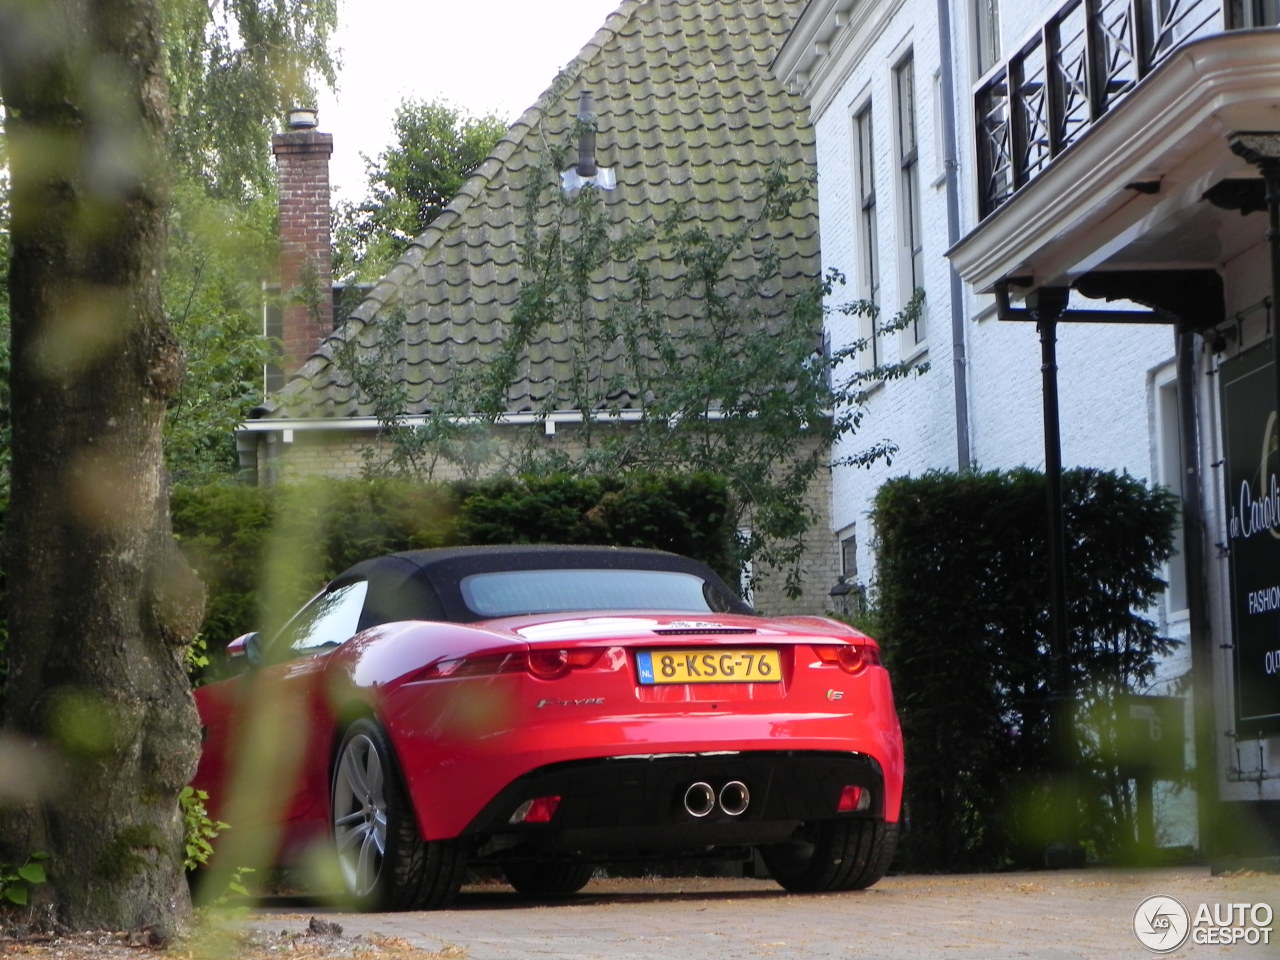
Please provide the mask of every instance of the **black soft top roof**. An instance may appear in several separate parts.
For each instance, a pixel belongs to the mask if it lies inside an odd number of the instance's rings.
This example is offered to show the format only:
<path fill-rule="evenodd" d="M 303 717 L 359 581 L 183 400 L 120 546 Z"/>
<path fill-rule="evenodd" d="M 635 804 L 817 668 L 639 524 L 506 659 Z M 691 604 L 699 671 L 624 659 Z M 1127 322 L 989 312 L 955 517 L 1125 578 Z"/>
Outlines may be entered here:
<path fill-rule="evenodd" d="M 440 548 L 399 552 L 359 562 L 333 579 L 330 589 L 358 580 L 368 580 L 369 590 L 359 628 L 401 620 L 436 620 L 471 623 L 485 618 L 470 609 L 464 600 L 460 584 L 465 577 L 484 572 L 553 569 L 667 570 L 699 576 L 730 612 L 749 614 L 754 611 L 707 566 L 697 561 L 664 551 L 636 548 L 564 545 L 501 545 Z"/>

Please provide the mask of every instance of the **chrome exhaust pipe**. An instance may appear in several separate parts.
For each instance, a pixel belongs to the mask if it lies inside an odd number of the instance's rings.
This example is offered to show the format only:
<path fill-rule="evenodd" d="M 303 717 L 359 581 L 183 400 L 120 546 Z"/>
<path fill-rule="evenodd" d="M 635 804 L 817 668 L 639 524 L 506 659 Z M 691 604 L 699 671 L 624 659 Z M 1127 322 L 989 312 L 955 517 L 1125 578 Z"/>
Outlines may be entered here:
<path fill-rule="evenodd" d="M 698 781 L 690 785 L 686 790 L 683 797 L 684 808 L 689 815 L 696 818 L 702 818 L 707 816 L 715 810 L 716 796 L 714 789 L 706 782 Z"/>
<path fill-rule="evenodd" d="M 739 816 L 747 810 L 750 802 L 750 795 L 748 787 L 742 781 L 734 780 L 723 785 L 719 792 L 718 798 L 720 809 L 727 815 L 733 817 Z"/>

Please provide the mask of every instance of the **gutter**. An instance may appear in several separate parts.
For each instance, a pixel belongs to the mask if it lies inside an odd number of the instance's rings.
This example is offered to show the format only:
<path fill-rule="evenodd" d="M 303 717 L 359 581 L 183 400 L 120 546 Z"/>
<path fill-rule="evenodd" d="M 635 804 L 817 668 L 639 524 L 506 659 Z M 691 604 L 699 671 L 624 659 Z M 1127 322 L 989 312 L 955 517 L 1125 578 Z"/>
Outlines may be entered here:
<path fill-rule="evenodd" d="M 388 428 L 387 424 L 374 416 L 333 418 L 308 417 L 256 419 L 243 422 L 237 430 L 237 434 L 264 434 L 320 431 L 339 432 L 369 432 Z M 491 422 L 496 426 L 525 426 L 543 424 L 548 435 L 554 435 L 557 425 L 573 425 L 585 422 L 581 411 L 565 411 L 550 414 L 532 413 L 506 413 Z M 603 412 L 592 415 L 593 422 L 608 423 L 634 423 L 643 419 L 643 412 L 638 410 L 624 410 L 616 412 Z M 428 423 L 431 418 L 421 415 L 403 417 L 393 427 L 419 427 Z M 484 422 L 480 416 L 451 418 L 457 423 L 462 424 Z M 711 418 L 718 419 L 722 415 L 712 412 Z"/>

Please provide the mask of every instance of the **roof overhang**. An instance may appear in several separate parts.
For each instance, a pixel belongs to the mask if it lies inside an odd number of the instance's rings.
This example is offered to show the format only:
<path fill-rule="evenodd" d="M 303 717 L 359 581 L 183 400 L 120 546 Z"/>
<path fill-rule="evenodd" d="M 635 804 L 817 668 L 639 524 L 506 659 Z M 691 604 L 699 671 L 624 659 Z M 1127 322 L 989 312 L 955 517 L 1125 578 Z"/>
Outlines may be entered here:
<path fill-rule="evenodd" d="M 853 65 L 863 62 L 906 0 L 883 0 L 876 2 L 861 0 L 810 0 L 773 61 L 773 72 L 786 83 L 791 91 L 803 97 L 808 103 L 813 117 L 821 116 L 832 104 L 841 91 L 846 75 Z"/>
<path fill-rule="evenodd" d="M 1175 53 L 1077 141 L 948 252 L 960 277 L 982 293 L 1011 278 L 1023 278 L 1027 287 L 1066 286 L 1089 272 L 1217 268 L 1248 247 L 1265 242 L 1264 232 L 1252 224 L 1242 227 L 1240 212 L 1215 206 L 1204 195 L 1223 180 L 1260 178 L 1258 169 L 1230 150 L 1229 136 L 1244 131 L 1280 131 L 1280 29 L 1227 32 L 1190 43 Z"/>

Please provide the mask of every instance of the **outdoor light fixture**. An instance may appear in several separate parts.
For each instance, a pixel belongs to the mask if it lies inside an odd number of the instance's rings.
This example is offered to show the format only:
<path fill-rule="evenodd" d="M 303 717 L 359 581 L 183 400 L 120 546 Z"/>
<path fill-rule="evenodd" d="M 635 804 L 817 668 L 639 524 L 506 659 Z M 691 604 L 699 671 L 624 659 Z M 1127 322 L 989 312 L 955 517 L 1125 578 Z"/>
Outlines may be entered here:
<path fill-rule="evenodd" d="M 865 599 L 864 587 L 860 583 L 854 582 L 849 582 L 845 576 L 841 574 L 828 594 L 832 601 L 833 609 L 840 614 L 848 616 L 856 616 L 862 612 Z"/>
<path fill-rule="evenodd" d="M 836 610 L 843 614 L 848 614 L 849 596 L 856 589 L 848 583 L 844 576 L 840 576 L 829 592 Z"/>

